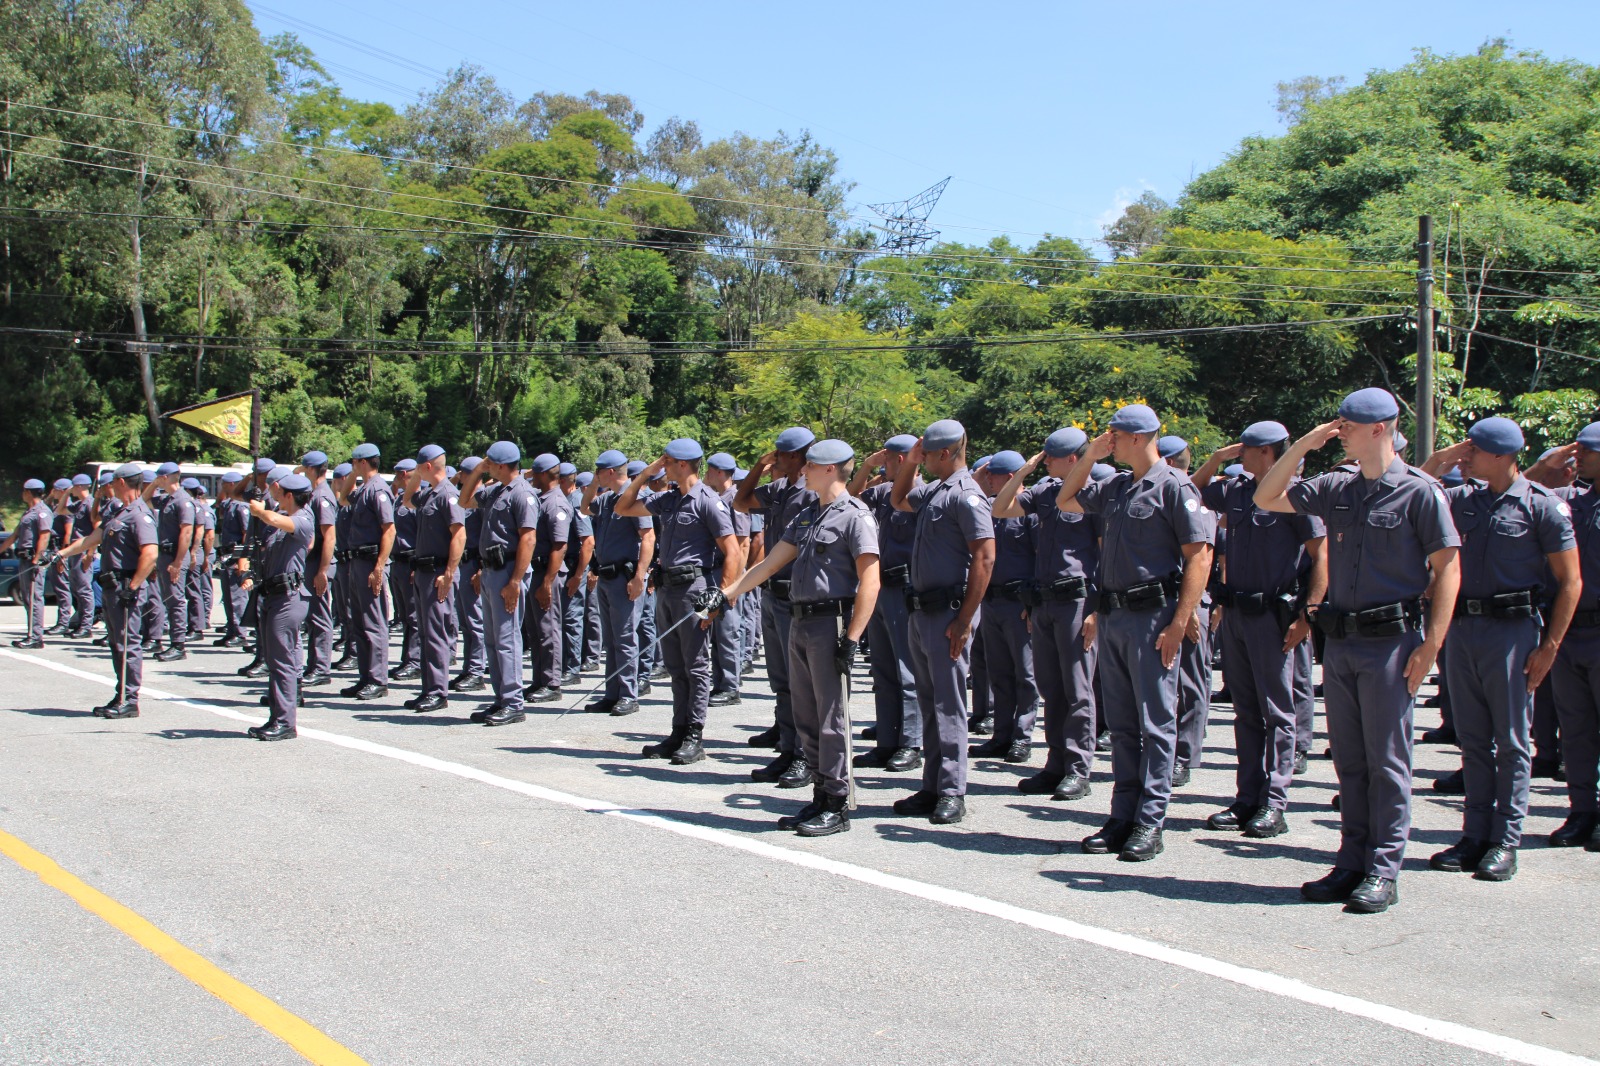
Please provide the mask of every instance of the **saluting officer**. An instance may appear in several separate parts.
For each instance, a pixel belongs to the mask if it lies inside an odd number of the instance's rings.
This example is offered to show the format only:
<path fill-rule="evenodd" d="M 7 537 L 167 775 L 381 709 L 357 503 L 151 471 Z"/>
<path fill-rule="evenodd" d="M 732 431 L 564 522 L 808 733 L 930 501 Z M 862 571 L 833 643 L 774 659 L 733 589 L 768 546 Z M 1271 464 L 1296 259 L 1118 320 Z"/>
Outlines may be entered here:
<path fill-rule="evenodd" d="M 1246 837 L 1269 838 L 1286 832 L 1287 795 L 1294 771 L 1297 733 L 1294 692 L 1297 651 L 1311 635 L 1303 607 L 1323 600 L 1327 589 L 1326 527 L 1313 515 L 1286 515 L 1260 509 L 1254 502 L 1256 484 L 1288 448 L 1290 432 L 1279 422 L 1263 421 L 1248 425 L 1237 443 L 1217 450 L 1193 477 L 1205 505 L 1219 515 L 1226 531 L 1225 579 L 1214 595 L 1223 612 L 1219 634 L 1225 675 L 1232 699 L 1237 760 L 1235 801 L 1206 822 L 1214 830 L 1241 830 Z M 1239 457 L 1248 476 L 1216 481 L 1214 474 L 1221 462 Z"/>
<path fill-rule="evenodd" d="M 90 536 L 63 551 L 68 558 L 103 546 L 99 578 L 113 665 L 119 683 L 110 702 L 94 709 L 94 714 L 111 720 L 139 716 L 138 697 L 142 680 L 142 649 L 138 623 L 143 599 L 150 594 L 149 578 L 156 568 L 159 549 L 156 518 L 142 498 L 143 470 L 137 463 L 127 463 L 117 468 L 110 486 L 120 505 Z"/>
<path fill-rule="evenodd" d="M 215 515 L 202 483 L 195 477 L 183 479 L 182 485 L 194 501 L 196 519 L 190 554 L 190 564 L 187 590 L 189 607 L 188 630 L 191 640 L 203 637 L 209 626 L 212 606 L 212 557 L 215 539 Z"/>
<path fill-rule="evenodd" d="M 363 482 L 351 495 L 349 566 L 354 641 L 360 674 L 356 684 L 341 690 L 341 697 L 362 700 L 378 699 L 387 694 L 389 631 L 383 613 L 383 593 L 386 570 L 396 538 L 394 498 L 379 469 L 380 450 L 376 445 L 366 441 L 352 450 L 352 471 Z"/>
<path fill-rule="evenodd" d="M 80 638 L 88 636 L 93 627 L 95 614 L 93 592 L 91 558 L 80 556 L 77 563 L 67 565 L 68 585 L 74 608 L 67 634 L 68 638 Z M 81 472 L 72 478 L 71 501 L 68 508 L 71 519 L 69 544 L 85 537 L 94 529 L 94 513 L 91 495 L 93 480 Z"/>
<path fill-rule="evenodd" d="M 65 563 L 56 555 L 60 548 L 69 543 L 71 522 L 67 507 L 70 501 L 71 481 L 65 478 L 58 478 L 51 485 L 43 503 L 51 513 L 50 549 L 44 575 L 44 595 L 47 602 L 53 599 L 57 609 L 57 621 L 43 629 L 44 636 L 60 636 L 69 629 L 71 602 Z"/>
<path fill-rule="evenodd" d="M 157 609 L 158 629 L 151 637 L 159 642 L 165 629 L 166 647 L 158 647 L 153 657 L 161 663 L 186 659 L 187 595 L 187 576 L 195 517 L 194 500 L 179 483 L 179 466 L 172 462 L 165 462 L 158 467 L 155 480 L 147 491 L 147 500 L 156 492 L 162 493 L 158 522 L 160 555 L 156 575 L 160 599 L 152 604 Z"/>
<path fill-rule="evenodd" d="M 402 637 L 401 662 L 388 672 L 389 679 L 396 681 L 412 680 L 420 676 L 421 670 L 418 647 L 418 617 L 412 577 L 412 561 L 414 557 L 417 526 L 415 507 L 409 502 L 410 490 L 418 481 L 416 459 L 404 458 L 395 463 L 391 488 L 394 504 L 394 540 L 389 577 L 389 585 L 392 620 L 399 623 Z"/>
<path fill-rule="evenodd" d="M 649 565 L 641 568 L 646 574 L 645 592 L 642 597 L 637 640 L 639 651 L 638 677 L 639 681 L 638 696 L 650 694 L 653 678 L 666 675 L 660 664 L 661 660 L 656 637 L 655 619 L 656 613 L 656 577 L 659 566 L 659 558 L 652 558 Z M 622 488 L 648 466 L 641 460 L 631 460 L 625 469 L 626 476 Z M 652 516 L 649 521 L 659 543 L 660 522 Z M 647 484 L 640 494 L 640 500 L 647 499 L 656 490 Z"/>
<path fill-rule="evenodd" d="M 217 553 L 224 613 L 224 632 L 213 644 L 218 647 L 235 647 L 245 643 L 244 618 L 249 596 L 242 580 L 240 561 L 246 550 L 245 541 L 249 516 L 247 504 L 242 497 L 244 475 L 236 470 L 223 474 L 220 481 L 217 521 Z"/>
<path fill-rule="evenodd" d="M 566 496 L 559 486 L 559 458 L 551 453 L 542 453 L 534 458 L 529 479 L 537 495 L 539 518 L 532 568 L 531 603 L 526 607 L 524 640 L 529 646 L 532 662 L 531 680 L 525 691 L 525 700 L 536 703 L 552 702 L 561 699 L 564 623 L 561 588 L 572 527 L 572 512 Z"/>
<path fill-rule="evenodd" d="M 773 727 L 748 739 L 751 746 L 777 747 L 778 755 L 769 765 L 751 771 L 754 781 L 777 782 L 781 788 L 799 788 L 811 784 L 812 772 L 799 747 L 793 724 L 788 673 L 789 590 L 790 572 L 782 567 L 768 580 L 763 598 L 763 623 L 768 679 L 775 698 Z M 805 452 L 816 439 L 810 428 L 799 426 L 784 430 L 776 439 L 774 450 L 759 458 L 740 483 L 733 508 L 764 517 L 764 548 L 769 554 L 783 535 L 790 517 L 816 497 L 798 484 L 805 460 Z M 773 477 L 769 484 L 760 484 L 770 471 Z"/>
<path fill-rule="evenodd" d="M 1580 564 L 1568 506 L 1546 488 L 1520 475 L 1515 459 L 1526 443 L 1520 427 L 1509 419 L 1494 417 L 1475 422 L 1465 441 L 1435 453 L 1422 467 L 1430 474 L 1459 465 L 1472 481 L 1445 490 L 1461 540 L 1461 586 L 1443 665 L 1450 694 L 1455 729 L 1463 757 L 1464 827 L 1462 840 L 1429 859 L 1434 870 L 1472 873 L 1479 880 L 1504 881 L 1515 875 L 1523 823 L 1529 802 L 1532 695 L 1553 666 L 1582 591 Z M 1546 624 L 1542 627 L 1538 608 L 1554 596 Z M 1543 590 L 1547 566 L 1557 588 Z"/>
<path fill-rule="evenodd" d="M 333 664 L 333 645 L 336 625 L 333 590 L 338 574 L 335 557 L 339 506 L 328 480 L 328 456 L 322 451 L 314 450 L 304 454 L 301 460 L 302 473 L 311 483 L 312 496 L 306 507 L 312 523 L 314 536 L 305 561 L 304 576 L 308 606 L 306 621 L 305 668 L 301 687 L 316 687 L 330 683 Z"/>
<path fill-rule="evenodd" d="M 420 484 L 411 487 L 410 493 L 416 514 L 417 529 L 412 569 L 419 635 L 421 667 L 421 693 L 404 705 L 419 714 L 446 708 L 450 661 L 456 646 L 456 598 L 460 559 L 465 546 L 465 514 L 459 503 L 459 489 L 446 478 L 446 457 L 443 447 L 429 443 L 418 452 L 416 475 Z"/>
<path fill-rule="evenodd" d="M 916 514 L 895 508 L 891 498 L 896 475 L 919 438 L 907 433 L 888 438 L 883 448 L 865 460 L 852 478 L 851 492 L 873 512 L 878 531 L 880 590 L 868 628 L 869 654 L 875 708 L 874 749 L 854 757 L 853 766 L 901 772 L 922 767 L 922 718 L 917 699 L 916 682 L 911 665 L 909 615 L 906 599 L 916 527 Z M 867 481 L 877 467 L 883 468 L 883 481 L 868 487 Z M 922 486 L 920 474 L 913 473 L 913 489 Z"/>
<path fill-rule="evenodd" d="M 967 676 L 971 638 L 994 564 L 994 537 L 991 505 L 966 466 L 967 433 L 959 421 L 941 420 L 930 425 L 898 471 L 890 497 L 895 508 L 917 514 L 908 593 L 911 658 L 923 728 L 925 762 L 921 790 L 893 803 L 896 814 L 927 816 L 933 824 L 953 824 L 964 818 L 967 777 Z M 920 487 L 913 484 L 918 466 L 925 466 L 933 481 Z"/>
<path fill-rule="evenodd" d="M 1192 770 L 1200 766 L 1211 705 L 1213 654 L 1210 593 L 1208 587 L 1196 609 L 1197 626 L 1193 632 L 1193 639 L 1186 638 L 1179 660 L 1179 711 L 1173 785 L 1178 788 L 1188 784 Z M 1158 439 L 1158 453 L 1164 462 L 1185 474 L 1191 471 L 1192 455 L 1187 441 L 1175 434 Z M 1218 552 L 1214 512 L 1207 508 L 1205 514 L 1212 522 L 1214 571 Z"/>
<path fill-rule="evenodd" d="M 568 547 L 564 561 L 565 579 L 560 587 L 563 622 L 561 680 L 563 687 L 579 683 L 583 662 L 584 625 L 588 601 L 588 571 L 594 548 L 592 523 L 580 507 L 582 494 L 578 486 L 578 475 L 575 464 L 563 461 L 558 468 L 558 485 L 567 502 L 565 512 L 569 517 Z"/>
<path fill-rule="evenodd" d="M 461 634 L 463 666 L 461 672 L 450 682 L 449 689 L 457 692 L 478 691 L 484 687 L 487 668 L 482 599 L 475 589 L 474 579 L 480 570 L 480 552 L 483 509 L 475 506 L 463 509 L 464 537 L 456 596 L 458 630 Z M 468 477 L 484 461 L 478 456 L 468 456 L 462 463 L 457 476 L 457 487 L 464 485 Z M 472 491 L 479 500 L 490 489 L 481 483 Z M 456 506 L 462 506 L 459 491 Z"/>
<path fill-rule="evenodd" d="M 713 687 L 709 702 L 711 706 L 737 705 L 741 700 L 741 681 L 743 630 L 742 614 L 748 602 L 746 598 L 741 597 L 726 604 L 712 624 Z M 751 516 L 734 508 L 737 489 L 731 474 L 737 469 L 735 457 L 725 452 L 717 452 L 707 459 L 706 482 L 730 510 L 742 562 L 747 555 Z M 722 559 L 716 559 L 714 565 L 720 566 Z"/>
<path fill-rule="evenodd" d="M 600 618 L 606 680 L 601 697 L 584 708 L 590 712 L 624 716 L 637 712 L 640 681 L 639 615 L 644 609 L 647 578 L 655 553 L 654 521 L 648 516 L 630 517 L 617 514 L 616 506 L 629 480 L 625 472 L 628 461 L 622 451 L 608 450 L 597 456 L 593 481 L 584 493 L 581 504 L 592 517 L 596 543 L 597 606 Z"/>
<path fill-rule="evenodd" d="M 265 702 L 270 710 L 267 724 L 247 729 L 249 736 L 265 742 L 296 738 L 297 710 L 300 701 L 303 664 L 301 630 L 309 610 L 305 575 L 308 553 L 316 534 L 316 517 L 310 506 L 313 499 L 313 483 L 302 474 L 290 473 L 275 482 L 276 508 L 268 508 L 266 500 L 258 498 L 250 502 L 250 516 L 267 528 L 260 555 L 261 566 L 246 576 L 256 587 L 259 616 L 257 631 L 260 653 L 268 668 L 269 687 Z"/>
<path fill-rule="evenodd" d="M 44 647 L 43 640 L 47 554 L 51 540 L 53 521 L 52 514 L 44 502 L 45 486 L 40 479 L 29 479 L 23 484 L 22 497 L 25 509 L 16 529 L 0 543 L 0 552 L 14 547 L 21 566 L 18 597 L 27 609 L 27 632 L 23 638 L 12 640 L 13 648 L 36 649 Z"/>
<path fill-rule="evenodd" d="M 1044 706 L 1047 758 L 1043 771 L 1017 782 L 1024 794 L 1051 794 L 1053 800 L 1074 801 L 1090 795 L 1096 735 L 1094 688 L 1097 622 L 1093 597 L 1100 552 L 1100 516 L 1058 506 L 1061 482 L 1083 459 L 1088 440 L 1084 430 L 1067 426 L 1047 436 L 1042 450 L 1012 474 L 997 496 L 993 509 L 997 520 L 1029 515 L 1036 517 L 1035 550 L 1036 603 L 1028 615 L 1037 683 Z M 1042 462 L 1049 476 L 1027 489 L 1021 487 Z"/>
<path fill-rule="evenodd" d="M 1340 790 L 1342 842 L 1330 874 L 1302 886 L 1302 894 L 1312 902 L 1347 901 L 1348 911 L 1379 913 L 1397 901 L 1397 882 L 1410 825 L 1414 693 L 1432 669 L 1451 621 L 1459 583 L 1458 538 L 1443 491 L 1433 478 L 1401 461 L 1394 448 L 1398 403 L 1387 390 L 1368 387 L 1344 398 L 1336 421 L 1319 426 L 1299 439 L 1258 483 L 1254 502 L 1265 510 L 1316 515 L 1327 524 L 1329 591 L 1312 620 L 1328 637 L 1323 672 L 1328 728 Z M 1293 479 L 1304 457 L 1337 437 L 1358 470 L 1339 469 L 1296 483 Z M 1424 634 L 1422 599 L 1429 601 Z"/>
<path fill-rule="evenodd" d="M 1177 744 L 1178 662 L 1184 642 L 1197 625 L 1196 610 L 1210 574 L 1213 528 L 1190 478 L 1160 459 L 1158 449 L 1159 418 L 1150 407 L 1140 404 L 1119 407 L 1104 432 L 1089 443 L 1084 456 L 1091 463 L 1110 455 L 1129 468 L 1103 480 L 1091 481 L 1092 467 L 1081 461 L 1066 473 L 1058 494 L 1058 507 L 1101 515 L 1104 531 L 1098 575 L 1098 664 L 1105 718 L 1111 734 L 1113 785 L 1110 818 L 1101 830 L 1082 840 L 1083 851 L 1094 854 L 1117 852 L 1121 861 L 1146 861 L 1163 852 L 1162 830 L 1170 798 Z"/>
<path fill-rule="evenodd" d="M 715 554 L 720 549 L 723 558 L 721 588 L 735 584 L 742 569 L 729 509 L 699 477 L 703 449 L 697 441 L 681 437 L 668 444 L 663 455 L 628 483 L 615 507 L 616 513 L 624 518 L 654 516 L 660 519 L 657 618 L 660 645 L 673 689 L 672 729 L 664 741 L 644 747 L 645 757 L 668 758 L 674 765 L 686 765 L 704 758 L 702 741 L 711 685 L 708 619 L 697 623 L 693 619 L 719 606 L 708 597 Z M 672 481 L 672 487 L 641 501 L 643 486 L 659 471 Z"/>
<path fill-rule="evenodd" d="M 795 724 L 808 762 L 817 773 L 812 802 L 777 823 L 804 836 L 823 836 L 849 830 L 849 808 L 853 806 L 850 754 L 849 682 L 860 638 L 865 631 L 878 593 L 877 526 L 867 505 L 850 495 L 845 486 L 854 451 L 841 440 L 823 440 L 809 447 L 804 473 L 806 483 L 818 498 L 795 514 L 774 551 L 753 571 L 721 591 L 721 601 L 734 600 L 784 566 L 792 564 L 791 592 L 790 681 Z"/>
<path fill-rule="evenodd" d="M 481 597 L 488 673 L 495 700 L 489 706 L 472 714 L 471 719 L 493 727 L 525 721 L 522 675 L 523 654 L 522 641 L 524 603 L 540 515 L 535 490 L 520 472 L 520 449 L 511 441 L 497 441 L 486 451 L 484 461 L 469 472 L 463 484 L 460 504 L 466 512 L 486 507 L 479 542 L 479 571 L 474 577 L 474 591 Z M 493 483 L 481 496 L 477 491 L 480 484 L 492 479 Z"/>
<path fill-rule="evenodd" d="M 1008 763 L 1026 763 L 1031 756 L 1031 746 L 1039 699 L 1035 676 L 1035 658 L 1030 637 L 1029 613 L 1038 587 L 1035 579 L 1038 520 L 1032 513 L 994 518 L 995 564 L 981 614 L 977 639 L 984 647 L 993 729 L 992 739 L 972 749 L 970 755 L 981 757 L 1001 756 Z M 1022 454 L 1010 449 L 996 452 L 975 477 L 991 498 L 1026 464 Z"/>

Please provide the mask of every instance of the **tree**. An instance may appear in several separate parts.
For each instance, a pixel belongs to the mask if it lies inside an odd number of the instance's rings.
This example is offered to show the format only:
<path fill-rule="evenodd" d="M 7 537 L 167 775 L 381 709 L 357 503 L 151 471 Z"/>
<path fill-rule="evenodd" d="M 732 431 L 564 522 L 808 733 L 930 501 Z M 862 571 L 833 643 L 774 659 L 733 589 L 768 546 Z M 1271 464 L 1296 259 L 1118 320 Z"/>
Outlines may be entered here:
<path fill-rule="evenodd" d="M 1115 259 L 1141 254 L 1161 241 L 1165 234 L 1170 205 L 1153 192 L 1147 191 L 1125 208 L 1121 216 L 1104 230 L 1104 239 Z"/>

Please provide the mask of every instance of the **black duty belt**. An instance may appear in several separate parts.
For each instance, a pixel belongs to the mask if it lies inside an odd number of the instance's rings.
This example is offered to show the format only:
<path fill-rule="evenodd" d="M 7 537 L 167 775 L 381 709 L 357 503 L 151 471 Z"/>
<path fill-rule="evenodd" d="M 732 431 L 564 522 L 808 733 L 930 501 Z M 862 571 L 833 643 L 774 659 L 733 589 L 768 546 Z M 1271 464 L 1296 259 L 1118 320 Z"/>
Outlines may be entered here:
<path fill-rule="evenodd" d="M 1089 584 L 1085 577 L 1069 577 L 1054 580 L 1039 587 L 1037 593 L 1040 602 L 1076 601 L 1087 598 L 1089 594 Z"/>
<path fill-rule="evenodd" d="M 1103 589 L 1100 593 L 1099 608 L 1100 613 L 1109 613 L 1116 610 L 1145 611 L 1155 610 L 1175 601 L 1179 583 L 1175 577 L 1142 583 L 1122 590 Z"/>
<path fill-rule="evenodd" d="M 1575 611 L 1568 628 L 1591 628 L 1600 627 L 1600 609 L 1584 611 Z"/>
<path fill-rule="evenodd" d="M 693 564 L 686 564 L 680 566 L 662 567 L 659 572 L 659 582 L 664 587 L 679 587 L 691 584 L 703 575 L 708 572 L 706 568 Z"/>
<path fill-rule="evenodd" d="M 778 600 L 786 603 L 790 601 L 791 579 L 783 578 L 772 578 L 767 581 L 765 586 L 774 596 Z"/>
<path fill-rule="evenodd" d="M 1250 592 L 1231 588 L 1225 585 L 1216 585 L 1209 590 L 1214 603 L 1237 610 L 1245 615 L 1260 615 L 1279 609 L 1281 605 L 1289 605 L 1292 609 L 1297 600 L 1294 590 L 1275 592 Z"/>
<path fill-rule="evenodd" d="M 984 597 L 986 601 L 1002 599 L 1029 603 L 1032 598 L 1029 594 L 1031 582 L 1027 580 L 1019 580 L 1000 584 L 990 584 L 986 590 Z"/>
<path fill-rule="evenodd" d="M 356 559 L 377 559 L 380 549 L 379 545 L 375 544 L 345 549 L 341 552 L 336 550 L 335 557 L 337 561 L 348 561 Z"/>
<path fill-rule="evenodd" d="M 484 568 L 498 571 L 506 568 L 510 561 L 511 556 L 506 547 L 501 545 L 494 545 L 480 548 L 480 560 Z"/>
<path fill-rule="evenodd" d="M 908 588 L 905 597 L 908 609 L 912 611 L 937 611 L 947 609 L 960 610 L 968 587 L 964 584 L 940 588 L 931 589 L 920 592 Z"/>
<path fill-rule="evenodd" d="M 818 617 L 841 617 L 850 615 L 854 601 L 850 599 L 836 599 L 804 603 L 791 602 L 792 617 L 799 619 Z"/>
<path fill-rule="evenodd" d="M 260 594 L 264 596 L 276 596 L 289 594 L 300 589 L 304 583 L 303 573 L 298 572 L 292 572 L 261 580 L 258 587 Z"/>
<path fill-rule="evenodd" d="M 618 577 L 633 578 L 637 572 L 637 561 L 622 561 L 613 563 L 598 564 L 593 568 L 597 576 L 604 579 L 610 579 Z"/>
<path fill-rule="evenodd" d="M 158 542 L 158 551 L 164 555 L 172 555 L 176 554 L 177 546 L 177 542 L 169 540 Z"/>
<path fill-rule="evenodd" d="M 1454 617 L 1484 617 L 1499 620 L 1517 620 L 1535 617 L 1537 613 L 1533 590 L 1522 590 L 1512 592 L 1500 593 L 1481 598 L 1459 598 L 1455 604 Z"/>
<path fill-rule="evenodd" d="M 410 549 L 397 549 L 392 552 L 392 559 L 397 562 L 407 564 L 412 564 L 416 556 L 415 551 Z"/>
<path fill-rule="evenodd" d="M 476 564 L 481 560 L 478 548 L 465 548 L 461 556 L 461 564 Z"/>
<path fill-rule="evenodd" d="M 1357 637 L 1373 638 L 1398 636 L 1410 631 L 1420 631 L 1422 619 L 1422 608 L 1419 600 L 1408 600 L 1379 606 L 1356 612 L 1345 612 L 1324 605 L 1314 613 L 1314 622 L 1326 635 L 1338 639 Z"/>
<path fill-rule="evenodd" d="M 880 581 L 883 586 L 890 587 L 906 587 L 909 583 L 909 564 L 903 564 L 898 566 L 880 569 Z"/>
<path fill-rule="evenodd" d="M 95 576 L 95 581 L 106 593 L 113 593 L 118 591 L 129 583 L 136 572 L 135 570 L 101 569 Z"/>
<path fill-rule="evenodd" d="M 448 561 L 446 556 L 430 556 L 414 555 L 411 561 L 413 570 L 429 573 L 437 573 L 446 569 Z"/>

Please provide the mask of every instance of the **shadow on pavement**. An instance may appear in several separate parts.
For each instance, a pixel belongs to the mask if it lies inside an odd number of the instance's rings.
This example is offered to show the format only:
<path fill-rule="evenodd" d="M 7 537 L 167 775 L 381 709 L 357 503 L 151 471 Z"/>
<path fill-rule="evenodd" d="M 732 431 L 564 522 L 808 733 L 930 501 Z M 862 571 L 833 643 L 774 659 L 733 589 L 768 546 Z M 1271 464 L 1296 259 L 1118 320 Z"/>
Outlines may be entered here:
<path fill-rule="evenodd" d="M 245 727 L 241 726 L 237 731 L 214 729 L 194 729 L 172 728 L 154 732 L 150 735 L 172 740 L 197 739 L 252 739 L 244 732 Z"/>
<path fill-rule="evenodd" d="M 1061 853 L 1065 846 L 1064 842 L 1016 837 L 990 832 L 973 832 L 954 827 L 928 827 L 924 825 L 908 824 L 908 819 L 894 814 L 891 809 L 880 809 L 881 813 L 894 820 L 872 826 L 884 839 L 895 842 L 930 843 L 952 850 L 1004 855 L 1055 855 Z M 860 810 L 858 814 L 870 813 Z"/>
<path fill-rule="evenodd" d="M 1138 892 L 1163 898 L 1222 904 L 1285 905 L 1307 905 L 1299 893 L 1298 886 L 1266 886 L 1235 882 L 1200 881 L 1169 876 L 1129 874 L 1111 870 L 1055 870 L 1042 872 L 1040 876 L 1063 883 L 1069 889 L 1094 892 Z M 1080 855 L 1085 862 L 1120 864 L 1113 855 Z M 1153 861 L 1159 864 L 1163 860 L 1159 857 Z"/>

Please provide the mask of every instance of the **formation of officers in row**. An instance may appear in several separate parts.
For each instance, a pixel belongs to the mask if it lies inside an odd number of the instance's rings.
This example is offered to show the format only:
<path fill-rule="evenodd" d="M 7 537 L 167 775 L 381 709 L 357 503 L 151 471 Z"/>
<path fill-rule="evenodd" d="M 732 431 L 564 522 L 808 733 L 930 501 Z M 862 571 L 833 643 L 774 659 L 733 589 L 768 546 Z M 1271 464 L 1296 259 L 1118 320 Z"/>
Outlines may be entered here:
<path fill-rule="evenodd" d="M 1069 802 L 1089 796 L 1097 737 L 1111 752 L 1110 818 L 1081 847 L 1136 862 L 1160 855 L 1169 798 L 1200 759 L 1211 691 L 1211 641 L 1219 641 L 1238 754 L 1236 800 L 1207 824 L 1265 839 L 1285 832 L 1288 788 L 1310 744 L 1312 639 L 1320 645 L 1329 740 L 1339 783 L 1341 842 L 1330 873 L 1301 887 L 1305 898 L 1371 914 L 1391 906 L 1409 832 L 1414 694 L 1438 661 L 1463 759 L 1464 833 L 1430 864 L 1496 881 L 1513 876 L 1528 801 L 1536 691 L 1558 728 L 1572 813 L 1550 843 L 1600 848 L 1600 422 L 1519 473 L 1520 427 L 1489 417 L 1419 470 L 1402 461 L 1395 397 L 1375 387 L 1348 395 L 1335 419 L 1295 440 L 1280 422 L 1258 421 L 1191 473 L 1188 449 L 1145 405 L 1122 406 L 1097 438 L 1069 426 L 1050 435 L 1032 458 L 1006 450 L 968 466 L 965 428 L 944 419 L 858 459 L 851 445 L 792 427 L 748 470 L 683 438 L 648 465 L 606 450 L 588 473 L 502 440 L 454 469 L 436 444 L 394 464 L 391 484 L 371 443 L 334 468 L 316 451 L 291 468 L 261 459 L 252 476 L 227 475 L 213 520 L 170 462 L 152 472 L 130 463 L 107 475 L 93 507 L 86 478 L 59 490 L 52 517 L 42 482 L 28 483 L 29 514 L 10 540 L 41 569 L 52 523 L 68 515 L 60 565 L 98 550 L 117 693 L 96 715 L 136 716 L 143 645 L 179 659 L 211 580 L 189 581 L 214 544 L 230 645 L 255 626 L 255 659 L 239 672 L 270 679 L 262 741 L 292 738 L 303 693 L 348 666 L 358 675 L 343 697 L 381 699 L 390 680 L 421 678 L 411 710 L 439 711 L 454 691 L 493 690 L 471 720 L 498 727 L 525 720 L 525 701 L 557 701 L 577 683 L 586 615 L 597 622 L 606 678 L 586 711 L 634 714 L 653 674 L 671 679 L 671 731 L 642 754 L 685 766 L 701 759 L 709 706 L 732 704 L 762 638 L 777 721 L 750 741 L 778 751 L 753 777 L 813 793 L 781 826 L 814 837 L 849 829 L 854 767 L 922 772 L 921 787 L 892 806 L 946 825 L 964 817 L 969 754 L 1027 762 L 1041 707 L 1047 761 L 1019 790 Z M 867 641 L 876 709 L 872 750 L 852 756 L 848 700 L 852 666 Z M 1302 480 L 1305 457 L 1338 439 L 1344 464 Z M 388 609 L 402 628 L 402 663 L 391 671 Z M 969 729 L 993 735 L 969 753 Z"/>

